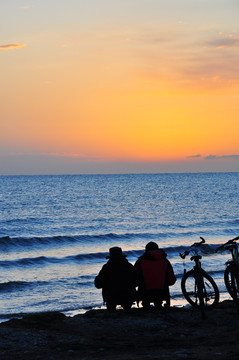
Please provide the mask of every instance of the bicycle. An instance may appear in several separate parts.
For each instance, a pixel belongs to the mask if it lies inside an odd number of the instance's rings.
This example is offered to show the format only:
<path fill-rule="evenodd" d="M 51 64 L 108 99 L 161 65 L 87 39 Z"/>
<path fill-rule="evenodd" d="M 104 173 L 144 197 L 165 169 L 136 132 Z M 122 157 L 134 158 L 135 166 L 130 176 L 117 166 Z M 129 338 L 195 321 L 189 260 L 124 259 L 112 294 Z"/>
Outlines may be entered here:
<path fill-rule="evenodd" d="M 239 312 L 239 257 L 238 246 L 236 242 L 238 239 L 239 241 L 239 236 L 235 238 L 228 241 L 222 245 L 217 248 L 216 251 L 217 252 L 222 249 L 230 251 L 233 258 L 225 263 L 226 267 L 224 273 L 224 281 L 228 292 L 232 298 L 235 304 L 236 304 L 237 312 Z"/>
<path fill-rule="evenodd" d="M 181 281 L 181 287 L 183 295 L 190 305 L 197 309 L 201 310 L 202 317 L 205 318 L 205 309 L 212 309 L 218 304 L 219 300 L 219 291 L 217 286 L 215 282 L 212 278 L 206 271 L 201 268 L 201 262 L 202 256 L 198 254 L 198 250 L 201 245 L 205 243 L 205 239 L 201 237 L 201 241 L 195 243 L 189 247 L 189 249 L 184 252 L 179 254 L 182 259 L 185 259 L 188 254 L 193 253 L 193 256 L 189 259 L 195 262 L 195 264 L 191 270 L 187 271 L 184 268 L 184 274 Z"/>

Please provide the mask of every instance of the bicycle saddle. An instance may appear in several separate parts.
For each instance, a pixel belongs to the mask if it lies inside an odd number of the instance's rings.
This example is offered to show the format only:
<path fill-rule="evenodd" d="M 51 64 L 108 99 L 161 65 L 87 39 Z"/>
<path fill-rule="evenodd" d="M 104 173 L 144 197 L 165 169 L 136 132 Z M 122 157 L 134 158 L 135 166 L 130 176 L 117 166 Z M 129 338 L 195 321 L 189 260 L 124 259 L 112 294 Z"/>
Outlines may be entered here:
<path fill-rule="evenodd" d="M 191 259 L 193 261 L 197 261 L 201 259 L 203 257 L 200 255 L 194 255 L 196 256 L 192 256 Z"/>

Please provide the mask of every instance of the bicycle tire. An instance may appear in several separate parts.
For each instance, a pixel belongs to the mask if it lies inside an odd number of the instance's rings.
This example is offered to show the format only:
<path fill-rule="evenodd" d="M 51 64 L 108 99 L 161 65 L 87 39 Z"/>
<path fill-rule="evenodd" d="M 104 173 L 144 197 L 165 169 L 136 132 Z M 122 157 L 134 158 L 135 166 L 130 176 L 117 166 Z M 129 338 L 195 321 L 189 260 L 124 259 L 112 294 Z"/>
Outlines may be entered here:
<path fill-rule="evenodd" d="M 208 309 L 212 309 L 218 304 L 219 300 L 219 291 L 217 286 L 215 282 L 210 275 L 203 270 L 202 271 L 203 290 L 199 292 L 197 288 L 199 286 L 196 282 L 196 274 L 194 269 L 187 272 L 183 277 L 181 281 L 181 288 L 184 296 L 187 301 L 191 305 L 195 308 L 202 310 L 202 306 Z"/>
<path fill-rule="evenodd" d="M 224 273 L 224 281 L 228 292 L 234 301 L 236 302 L 237 308 L 239 311 L 239 276 L 237 268 L 236 270 L 234 264 L 231 264 L 227 266 Z"/>

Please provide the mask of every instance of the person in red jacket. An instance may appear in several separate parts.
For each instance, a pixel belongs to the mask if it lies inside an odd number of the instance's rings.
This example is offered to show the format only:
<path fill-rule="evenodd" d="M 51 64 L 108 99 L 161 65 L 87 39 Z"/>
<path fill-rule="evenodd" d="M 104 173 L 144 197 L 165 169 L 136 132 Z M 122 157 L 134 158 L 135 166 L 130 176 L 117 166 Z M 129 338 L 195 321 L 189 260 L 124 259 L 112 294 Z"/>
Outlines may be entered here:
<path fill-rule="evenodd" d="M 174 285 L 176 278 L 172 267 L 170 263 L 167 259 L 167 255 L 163 250 L 158 248 L 158 245 L 154 242 L 149 242 L 145 248 L 145 253 L 136 261 L 135 266 L 137 274 L 138 280 L 138 301 L 142 301 L 142 304 L 145 309 L 150 309 L 150 303 L 154 303 L 155 308 L 161 308 L 164 300 L 166 301 L 166 306 L 170 307 L 170 299 L 169 286 Z"/>

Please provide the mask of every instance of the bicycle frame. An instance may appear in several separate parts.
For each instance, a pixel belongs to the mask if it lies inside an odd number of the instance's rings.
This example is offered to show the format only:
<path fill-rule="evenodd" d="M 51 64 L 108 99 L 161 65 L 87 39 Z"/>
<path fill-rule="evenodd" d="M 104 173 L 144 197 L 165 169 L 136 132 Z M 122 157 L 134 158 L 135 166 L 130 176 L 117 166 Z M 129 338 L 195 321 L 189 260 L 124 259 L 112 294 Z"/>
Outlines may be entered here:
<path fill-rule="evenodd" d="M 194 291 L 196 295 L 196 303 L 198 297 L 200 309 L 202 314 L 202 317 L 205 318 L 204 302 L 203 298 L 203 294 L 206 293 L 203 279 L 202 270 L 200 259 L 203 258 L 199 255 L 194 255 L 196 256 L 192 256 L 190 260 L 195 262 L 195 264 L 193 268 L 195 272 L 195 287 Z"/>
<path fill-rule="evenodd" d="M 230 251 L 232 256 L 232 260 L 227 261 L 230 262 L 232 262 L 238 264 L 238 258 L 239 256 L 237 244 L 236 243 L 234 244 L 230 244 L 232 245 L 225 246 L 225 250 L 229 250 Z"/>
<path fill-rule="evenodd" d="M 229 245 L 224 246 L 225 250 L 229 250 L 231 253 L 232 259 L 227 261 L 225 264 L 228 268 L 228 266 L 233 266 L 234 269 L 235 267 L 236 272 L 238 271 L 239 273 L 239 255 L 238 248 L 236 243 L 233 243 Z"/>
<path fill-rule="evenodd" d="M 196 255 L 192 256 L 190 260 L 195 262 L 195 266 L 194 264 L 193 268 L 195 272 L 195 275 L 197 275 L 197 277 L 195 277 L 195 285 L 200 285 L 198 284 L 202 281 L 200 281 L 200 278 L 202 278 L 202 269 L 200 259 L 203 258 L 199 255 Z"/>

